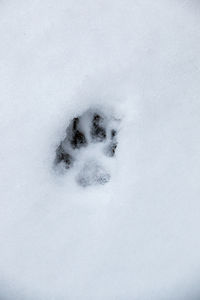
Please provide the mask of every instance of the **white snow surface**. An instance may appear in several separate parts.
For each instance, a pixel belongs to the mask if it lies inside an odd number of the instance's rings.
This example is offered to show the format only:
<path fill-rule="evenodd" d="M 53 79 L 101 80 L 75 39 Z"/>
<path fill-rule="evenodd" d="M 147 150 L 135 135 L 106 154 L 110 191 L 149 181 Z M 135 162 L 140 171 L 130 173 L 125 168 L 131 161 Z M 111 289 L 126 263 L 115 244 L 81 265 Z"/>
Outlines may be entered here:
<path fill-rule="evenodd" d="M 199 299 L 200 257 L 200 72 L 200 6 L 198 1 L 170 0 L 157 1 L 149 0 L 42 0 L 1 0 L 0 5 L 0 208 L 0 299 L 5 300 L 159 300 Z M 110 165 L 111 181 L 103 186 L 79 187 L 75 181 L 76 167 L 62 175 L 57 174 L 53 167 L 56 147 L 63 138 L 70 119 L 99 104 L 107 111 L 115 114 L 121 119 L 116 156 Z"/>

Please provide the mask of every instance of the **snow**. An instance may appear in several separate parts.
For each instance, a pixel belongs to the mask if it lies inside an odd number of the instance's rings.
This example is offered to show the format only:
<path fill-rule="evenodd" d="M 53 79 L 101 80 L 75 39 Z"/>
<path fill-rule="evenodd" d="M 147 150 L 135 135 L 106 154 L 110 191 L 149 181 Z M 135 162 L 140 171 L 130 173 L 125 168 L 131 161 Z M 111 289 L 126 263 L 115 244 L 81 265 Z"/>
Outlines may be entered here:
<path fill-rule="evenodd" d="M 200 103 L 199 98 L 200 40 L 199 6 L 198 1 L 104 0 L 100 1 L 42 0 L 31 0 L 7 1 L 0 2 L 0 134 L 1 138 L 0 157 L 0 299 L 71 300 L 182 299 L 198 299 L 200 266 L 199 210 L 200 152 Z M 99 104 L 121 120 L 116 156 L 110 165 L 111 177 L 108 184 L 83 188 L 76 183 L 77 167 L 60 176 L 53 168 L 56 148 L 62 139 L 71 118 Z M 102 164 L 108 164 L 105 158 L 101 157 Z"/>

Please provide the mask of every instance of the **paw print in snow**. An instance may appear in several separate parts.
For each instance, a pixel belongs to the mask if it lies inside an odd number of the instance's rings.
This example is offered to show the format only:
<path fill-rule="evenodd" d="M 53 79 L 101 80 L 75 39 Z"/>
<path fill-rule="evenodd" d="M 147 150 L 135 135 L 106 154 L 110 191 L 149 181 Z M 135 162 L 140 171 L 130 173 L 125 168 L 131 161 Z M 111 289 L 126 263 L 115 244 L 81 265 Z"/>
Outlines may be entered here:
<path fill-rule="evenodd" d="M 57 148 L 56 152 L 55 165 L 61 169 L 68 170 L 77 164 L 79 169 L 76 179 L 78 184 L 84 187 L 91 185 L 104 184 L 109 181 L 111 176 L 102 163 L 103 157 L 109 157 L 111 158 L 115 156 L 117 147 L 118 146 L 117 137 L 119 120 L 106 114 L 99 110 L 89 109 L 80 116 L 73 118 L 66 130 L 66 137 L 62 140 Z"/>

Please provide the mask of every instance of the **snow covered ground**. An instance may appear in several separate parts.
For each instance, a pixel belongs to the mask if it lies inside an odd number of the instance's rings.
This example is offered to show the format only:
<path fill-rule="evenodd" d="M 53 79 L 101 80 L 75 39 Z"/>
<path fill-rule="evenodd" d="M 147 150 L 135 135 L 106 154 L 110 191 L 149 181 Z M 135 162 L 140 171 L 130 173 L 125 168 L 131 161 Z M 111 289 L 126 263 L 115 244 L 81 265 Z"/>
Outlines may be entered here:
<path fill-rule="evenodd" d="M 0 135 L 1 139 L 0 156 L 0 299 L 5 300 L 158 300 L 199 299 L 200 257 L 200 97 L 200 6 L 197 0 L 165 0 L 161 1 L 145 0 L 33 0 L 1 0 L 0 5 Z M 77 172 L 76 166 L 64 174 L 58 174 L 53 167 L 56 149 L 63 137 L 71 119 L 89 109 L 99 105 L 109 113 L 113 113 L 121 120 L 116 155 L 109 163 L 110 180 L 107 184 L 86 187 L 78 186 L 75 179 Z M 107 164 L 106 158 L 101 157 L 102 164 Z"/>

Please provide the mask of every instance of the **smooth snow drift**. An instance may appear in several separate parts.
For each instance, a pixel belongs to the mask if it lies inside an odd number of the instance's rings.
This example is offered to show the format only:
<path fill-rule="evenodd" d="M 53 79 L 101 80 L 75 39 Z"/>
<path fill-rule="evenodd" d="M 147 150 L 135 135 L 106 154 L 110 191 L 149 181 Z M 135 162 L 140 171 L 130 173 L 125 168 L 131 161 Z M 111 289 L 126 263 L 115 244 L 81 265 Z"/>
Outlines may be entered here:
<path fill-rule="evenodd" d="M 200 298 L 199 284 L 200 272 L 200 240 L 199 236 L 200 216 L 200 99 L 200 6 L 196 0 L 165 0 L 161 1 L 145 0 L 42 0 L 1 0 L 0 5 L 0 141 L 0 299 L 5 300 L 195 300 Z M 74 125 L 75 140 L 67 139 L 67 129 Z M 66 151 L 59 153 L 58 148 L 65 140 Z M 121 120 L 117 125 L 117 135 L 113 134 L 115 120 Z M 81 122 L 91 112 L 89 122 Z M 73 140 L 68 153 L 68 143 Z M 60 164 L 55 162 L 60 156 Z M 68 161 L 66 153 L 71 155 Z"/>

